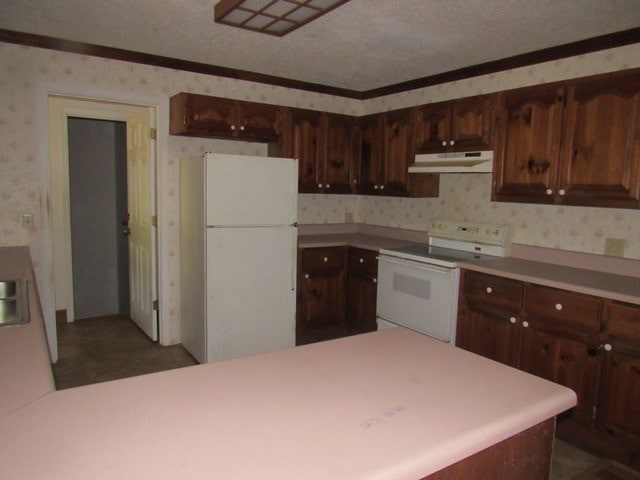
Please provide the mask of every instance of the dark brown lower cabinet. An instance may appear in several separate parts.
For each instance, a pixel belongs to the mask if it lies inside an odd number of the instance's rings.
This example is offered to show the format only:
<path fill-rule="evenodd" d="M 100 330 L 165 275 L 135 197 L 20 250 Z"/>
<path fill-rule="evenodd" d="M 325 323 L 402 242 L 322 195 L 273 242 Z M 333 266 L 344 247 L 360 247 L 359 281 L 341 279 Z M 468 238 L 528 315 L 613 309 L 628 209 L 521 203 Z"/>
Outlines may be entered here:
<path fill-rule="evenodd" d="M 300 248 L 298 254 L 298 272 L 296 330 L 296 345 L 302 345 L 376 330 L 375 310 L 376 306 L 376 298 L 377 252 L 363 249 L 348 247 L 322 247 L 318 248 Z"/>
<path fill-rule="evenodd" d="M 348 256 L 347 292 L 346 313 L 346 322 L 350 334 L 356 334 L 369 332 L 377 330 L 376 315 L 377 281 L 377 252 L 354 247 L 348 247 Z"/>
<path fill-rule="evenodd" d="M 640 305 L 629 304 L 569 291 L 463 270 L 462 274 L 456 340 L 457 346 L 568 387 L 575 391 L 578 398 L 578 406 L 560 417 L 557 429 L 560 438 L 640 470 Z"/>
<path fill-rule="evenodd" d="M 577 340 L 530 326 L 521 330 L 521 335 L 519 361 L 519 368 L 524 371 L 571 388 L 576 394 L 578 398 L 578 405 L 569 413 L 576 420 L 589 424 L 593 421 L 593 409 L 595 405 L 596 383 L 598 372 L 598 360 L 596 351 L 590 348 L 588 344 Z"/>
<path fill-rule="evenodd" d="M 345 306 L 346 252 L 343 247 L 332 247 L 328 248 L 299 249 L 297 294 L 296 335 L 296 344 L 301 345 L 341 337 L 347 335 L 347 328 L 345 318 Z"/>

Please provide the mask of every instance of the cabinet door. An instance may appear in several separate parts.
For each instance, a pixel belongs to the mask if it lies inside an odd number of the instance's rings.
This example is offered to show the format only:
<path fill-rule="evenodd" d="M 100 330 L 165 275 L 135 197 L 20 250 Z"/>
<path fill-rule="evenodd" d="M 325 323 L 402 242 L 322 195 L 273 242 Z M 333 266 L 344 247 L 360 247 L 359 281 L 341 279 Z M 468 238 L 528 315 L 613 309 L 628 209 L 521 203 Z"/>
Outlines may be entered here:
<path fill-rule="evenodd" d="M 238 136 L 249 140 L 276 141 L 280 139 L 280 135 L 278 129 L 278 118 L 279 108 L 276 106 L 264 104 L 245 102 L 238 102 Z"/>
<path fill-rule="evenodd" d="M 324 165 L 324 181 L 326 193 L 351 193 L 351 176 L 355 146 L 355 118 L 346 115 L 328 114 L 326 118 L 326 153 Z"/>
<path fill-rule="evenodd" d="M 383 180 L 383 195 L 404 196 L 409 196 L 408 175 L 408 165 L 413 163 L 415 154 L 414 143 L 414 127 L 413 109 L 405 109 L 389 112 L 385 115 Z"/>
<path fill-rule="evenodd" d="M 379 194 L 382 183 L 383 141 L 383 129 L 384 115 L 377 114 L 361 117 L 357 120 L 358 130 L 358 142 L 359 146 L 357 154 L 354 183 L 356 192 L 360 194 L 370 195 Z"/>
<path fill-rule="evenodd" d="M 377 252 L 358 248 L 350 247 L 348 251 L 347 301 L 346 306 L 346 321 L 350 334 L 356 334 L 374 331 L 377 329 L 376 316 L 377 281 Z"/>
<path fill-rule="evenodd" d="M 562 203 L 635 208 L 639 205 L 640 191 L 640 74 L 628 75 L 618 78 L 607 78 L 580 82 L 568 88 L 564 125 L 558 201 Z"/>
<path fill-rule="evenodd" d="M 170 133 L 175 134 L 227 138 L 234 137 L 236 133 L 237 117 L 238 110 L 237 101 L 203 95 L 182 93 L 171 98 L 171 128 Z"/>
<path fill-rule="evenodd" d="M 345 250 L 342 246 L 332 248 L 318 248 L 302 249 L 299 261 L 299 275 L 297 299 L 296 332 L 296 344 L 299 345 L 341 337 L 347 334 L 344 309 L 345 305 Z"/>
<path fill-rule="evenodd" d="M 499 138 L 495 146 L 493 189 L 493 200 L 541 203 L 553 203 L 555 196 L 560 148 L 564 89 L 536 87 L 504 93 L 499 98 L 497 109 Z"/>
<path fill-rule="evenodd" d="M 606 433 L 626 443 L 636 450 L 636 456 L 640 448 L 640 371 L 640 306 L 627 304 L 612 301 L 608 306 L 605 316 L 605 327 L 606 335 L 603 356 L 603 361 L 597 418 L 599 428 L 603 429 Z"/>
<path fill-rule="evenodd" d="M 436 153 L 445 151 L 449 148 L 449 144 L 451 129 L 451 112 L 452 106 L 451 102 L 441 102 L 421 106 L 416 109 L 416 144 L 417 148 L 420 153 Z"/>
<path fill-rule="evenodd" d="M 457 151 L 484 150 L 489 149 L 491 145 L 491 133 L 492 99 L 489 95 L 482 97 L 476 97 L 454 101 L 451 112 L 451 122 L 450 145 L 453 141 L 453 149 Z"/>
<path fill-rule="evenodd" d="M 595 405 L 596 383 L 598 370 L 597 343 L 590 344 L 552 332 L 545 330 L 540 324 L 525 320 L 522 325 L 520 340 L 520 350 L 519 369 L 568 387 L 576 392 L 578 399 L 578 404 L 571 412 L 573 418 L 585 423 L 592 423 L 592 409 Z"/>
<path fill-rule="evenodd" d="M 291 109 L 289 121 L 289 135 L 287 151 L 287 155 L 299 160 L 299 193 L 314 193 L 322 190 L 322 157 L 321 146 L 322 132 L 321 113 L 314 111 Z"/>
<path fill-rule="evenodd" d="M 518 338 L 519 332 L 515 314 L 505 313 L 499 316 L 495 311 L 491 313 L 483 312 L 463 302 L 459 312 L 456 337 L 456 346 L 510 366 L 516 367 L 518 362 Z"/>

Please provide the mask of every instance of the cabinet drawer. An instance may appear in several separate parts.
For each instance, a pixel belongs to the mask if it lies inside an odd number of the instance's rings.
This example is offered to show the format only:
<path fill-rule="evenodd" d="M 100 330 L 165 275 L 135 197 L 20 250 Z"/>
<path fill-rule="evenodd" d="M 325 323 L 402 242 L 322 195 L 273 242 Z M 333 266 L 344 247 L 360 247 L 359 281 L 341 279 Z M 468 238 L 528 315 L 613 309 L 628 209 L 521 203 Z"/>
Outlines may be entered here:
<path fill-rule="evenodd" d="M 376 276 L 378 267 L 378 259 L 377 261 L 378 252 L 373 250 L 368 250 L 354 247 L 350 247 L 348 251 L 348 268 L 350 273 L 356 273 L 369 276 Z"/>
<path fill-rule="evenodd" d="M 525 292 L 524 307 L 526 317 L 545 323 L 552 324 L 560 322 L 559 327 L 580 327 L 593 332 L 599 331 L 603 303 L 601 299 L 587 295 L 569 291 L 536 285 L 528 284 Z"/>
<path fill-rule="evenodd" d="M 345 247 L 323 247 L 321 248 L 307 248 L 302 250 L 301 268 L 306 272 L 310 270 L 339 269 L 343 268 L 345 265 Z"/>
<path fill-rule="evenodd" d="M 464 275 L 464 282 L 462 288 L 463 295 L 468 298 L 479 301 L 517 311 L 521 310 L 524 285 L 522 282 L 508 278 L 492 275 L 471 271 L 466 271 Z"/>
<path fill-rule="evenodd" d="M 611 302 L 606 306 L 605 325 L 605 330 L 607 334 L 624 339 L 626 341 L 633 344 L 640 344 L 640 306 L 615 302 Z"/>

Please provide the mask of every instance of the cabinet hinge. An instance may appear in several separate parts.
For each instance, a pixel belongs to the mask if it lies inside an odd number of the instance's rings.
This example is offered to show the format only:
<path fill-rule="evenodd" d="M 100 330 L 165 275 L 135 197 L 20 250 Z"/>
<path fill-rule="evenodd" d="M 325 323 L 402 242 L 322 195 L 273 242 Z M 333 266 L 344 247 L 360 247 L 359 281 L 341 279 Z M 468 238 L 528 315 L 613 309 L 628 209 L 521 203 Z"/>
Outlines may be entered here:
<path fill-rule="evenodd" d="M 156 140 L 157 138 L 157 129 L 155 128 L 150 128 L 150 131 L 149 136 L 151 140 Z"/>
<path fill-rule="evenodd" d="M 154 300 L 152 306 L 153 310 L 158 311 L 159 309 L 159 305 L 158 300 Z"/>
<path fill-rule="evenodd" d="M 157 215 L 155 215 L 151 217 L 151 224 L 153 227 L 157 227 L 158 226 Z"/>

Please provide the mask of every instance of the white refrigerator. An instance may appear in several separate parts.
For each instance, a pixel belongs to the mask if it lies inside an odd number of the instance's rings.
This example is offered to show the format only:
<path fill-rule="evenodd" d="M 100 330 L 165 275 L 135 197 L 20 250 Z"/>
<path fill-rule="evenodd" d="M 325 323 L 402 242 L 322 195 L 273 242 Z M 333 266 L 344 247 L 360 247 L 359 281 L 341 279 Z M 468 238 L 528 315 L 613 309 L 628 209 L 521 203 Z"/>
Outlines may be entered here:
<path fill-rule="evenodd" d="M 298 161 L 293 159 L 206 153 L 203 157 L 182 159 L 180 169 L 180 230 L 181 328 L 182 344 L 199 362 L 206 363 L 287 348 L 295 346 L 295 334 Z"/>

